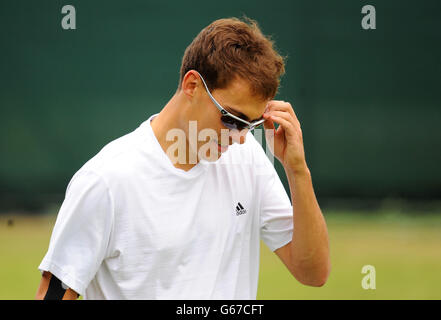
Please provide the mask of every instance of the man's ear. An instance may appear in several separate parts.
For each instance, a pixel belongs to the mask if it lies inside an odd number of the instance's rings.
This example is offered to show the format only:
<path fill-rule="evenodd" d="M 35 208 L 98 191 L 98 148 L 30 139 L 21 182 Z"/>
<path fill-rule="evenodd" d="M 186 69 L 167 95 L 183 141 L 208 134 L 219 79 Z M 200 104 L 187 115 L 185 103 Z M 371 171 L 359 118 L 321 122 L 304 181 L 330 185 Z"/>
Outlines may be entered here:
<path fill-rule="evenodd" d="M 183 77 L 181 89 L 184 94 L 189 97 L 193 97 L 196 93 L 197 89 L 200 85 L 200 81 L 199 77 L 196 72 L 197 71 L 191 70 L 189 70 Z"/>

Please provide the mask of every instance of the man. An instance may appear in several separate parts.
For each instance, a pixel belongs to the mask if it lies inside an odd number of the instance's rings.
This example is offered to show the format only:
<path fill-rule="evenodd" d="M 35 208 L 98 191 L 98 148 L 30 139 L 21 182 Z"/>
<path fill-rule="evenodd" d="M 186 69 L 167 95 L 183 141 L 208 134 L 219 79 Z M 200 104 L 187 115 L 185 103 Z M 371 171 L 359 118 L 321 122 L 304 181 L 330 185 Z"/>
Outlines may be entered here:
<path fill-rule="evenodd" d="M 178 90 L 158 115 L 153 115 L 134 131 L 108 144 L 76 173 L 70 182 L 53 231 L 48 251 L 39 267 L 43 275 L 37 294 L 37 299 L 76 299 L 79 294 L 88 299 L 256 299 L 258 278 L 260 239 L 280 258 L 295 278 L 305 285 L 323 286 L 330 272 L 329 246 L 326 224 L 314 194 L 310 173 L 305 160 L 301 128 L 290 103 L 273 100 L 284 70 L 283 58 L 274 50 L 272 42 L 263 35 L 254 21 L 233 18 L 216 20 L 201 31 L 186 50 L 182 62 Z M 267 141 L 275 157 L 283 164 L 289 183 L 292 205 L 274 167 L 250 130 L 264 122 Z"/>

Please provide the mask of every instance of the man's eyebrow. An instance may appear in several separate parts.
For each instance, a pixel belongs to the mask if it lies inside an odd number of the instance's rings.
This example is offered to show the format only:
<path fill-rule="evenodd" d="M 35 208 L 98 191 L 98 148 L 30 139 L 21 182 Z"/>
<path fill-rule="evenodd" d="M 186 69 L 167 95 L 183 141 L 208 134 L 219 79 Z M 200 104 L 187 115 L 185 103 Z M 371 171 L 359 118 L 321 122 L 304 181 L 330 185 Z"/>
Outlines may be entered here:
<path fill-rule="evenodd" d="M 258 119 L 250 120 L 249 120 L 248 116 L 247 116 L 241 112 L 234 109 L 228 106 L 224 106 L 225 109 L 228 109 L 228 111 L 238 116 L 244 120 L 249 121 L 247 122 L 252 122 L 257 121 L 263 119 L 263 116 L 259 117 Z"/>

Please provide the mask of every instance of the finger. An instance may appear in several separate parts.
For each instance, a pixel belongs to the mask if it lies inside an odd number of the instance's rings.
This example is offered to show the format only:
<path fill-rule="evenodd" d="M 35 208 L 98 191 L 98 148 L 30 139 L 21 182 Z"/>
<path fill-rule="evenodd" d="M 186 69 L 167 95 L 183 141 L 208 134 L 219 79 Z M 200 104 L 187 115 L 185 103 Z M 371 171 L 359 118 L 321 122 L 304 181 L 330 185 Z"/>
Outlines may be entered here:
<path fill-rule="evenodd" d="M 265 120 L 263 124 L 264 128 L 267 129 L 273 129 L 273 130 L 275 129 L 275 125 L 274 125 L 273 121 L 270 120 L 270 116 L 269 113 L 265 113 L 264 112 L 263 117 Z"/>
<path fill-rule="evenodd" d="M 281 103 L 284 103 L 284 101 L 280 100 L 272 100 L 268 102 L 267 105 L 267 109 L 270 109 L 272 106 L 277 105 Z"/>
<path fill-rule="evenodd" d="M 284 111 L 289 112 L 296 121 L 300 124 L 300 123 L 295 113 L 295 112 L 290 103 L 286 102 L 281 102 L 283 103 L 273 103 L 268 107 L 268 111 L 275 110 L 280 111 Z"/>
<path fill-rule="evenodd" d="M 299 136 L 302 140 L 302 130 L 299 122 L 293 119 L 291 115 L 286 112 L 278 111 L 274 111 L 270 113 L 270 114 L 275 117 L 279 117 L 283 119 L 288 122 L 291 126 L 291 130 L 284 127 L 281 128 L 285 128 L 287 131 L 290 130 L 289 133 L 290 135 Z M 271 117 L 271 119 L 275 121 L 275 119 Z"/>
<path fill-rule="evenodd" d="M 279 117 L 280 117 L 290 122 L 294 127 L 298 127 L 299 129 L 299 125 L 298 121 L 295 120 L 289 112 L 285 111 L 276 111 L 274 110 L 270 112 L 270 117 L 273 115 Z"/>
<path fill-rule="evenodd" d="M 285 131 L 293 135 L 294 135 L 294 129 L 293 124 L 289 121 L 281 117 L 273 115 L 271 115 L 271 120 L 272 120 L 281 125 L 284 130 Z"/>
<path fill-rule="evenodd" d="M 294 112 L 290 104 L 286 103 L 282 103 L 280 104 L 274 104 L 270 106 L 269 111 L 282 111 L 290 113 L 293 117 L 295 116 Z"/>
<path fill-rule="evenodd" d="M 268 120 L 266 120 L 263 124 L 264 128 L 268 130 L 275 130 L 275 126 L 273 122 L 274 121 Z"/>
<path fill-rule="evenodd" d="M 291 122 L 295 127 L 300 128 L 301 128 L 300 122 L 299 121 L 296 117 L 293 111 L 291 112 L 285 109 L 281 110 L 277 110 L 273 109 L 275 110 L 269 111 L 270 116 L 272 114 L 281 117 Z"/>

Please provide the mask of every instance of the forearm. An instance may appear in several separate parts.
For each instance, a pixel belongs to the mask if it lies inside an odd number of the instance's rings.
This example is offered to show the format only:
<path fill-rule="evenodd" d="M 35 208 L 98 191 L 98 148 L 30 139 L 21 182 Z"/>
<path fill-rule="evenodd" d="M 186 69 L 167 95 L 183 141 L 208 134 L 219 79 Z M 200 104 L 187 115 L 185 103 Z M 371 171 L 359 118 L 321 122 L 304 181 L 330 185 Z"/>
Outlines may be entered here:
<path fill-rule="evenodd" d="M 45 271 L 42 276 L 39 287 L 37 291 L 35 299 L 38 300 L 52 300 L 56 299 L 61 300 L 75 300 L 78 298 L 78 294 L 76 292 L 69 288 L 67 290 L 60 288 L 54 290 L 54 286 L 51 286 L 51 281 L 57 278 L 49 272 Z M 61 282 L 60 285 L 61 287 Z"/>
<path fill-rule="evenodd" d="M 282 101 L 272 101 L 268 103 L 267 108 L 263 116 L 266 120 L 264 124 L 267 140 L 274 155 L 283 164 L 288 179 L 293 207 L 293 217 L 294 229 L 292 241 L 284 247 L 278 249 L 278 253 L 293 275 L 301 282 L 308 285 L 319 286 L 325 283 L 330 271 L 329 242 L 326 224 L 313 190 L 311 175 L 306 163 L 303 142 L 303 135 L 299 121 L 290 103 Z M 279 128 L 275 128 L 274 122 L 279 123 Z"/>
<path fill-rule="evenodd" d="M 326 280 L 330 271 L 329 242 L 326 223 L 314 193 L 312 182 L 311 174 L 306 164 L 295 169 L 284 168 L 288 179 L 293 207 L 294 229 L 291 248 L 291 258 L 293 273 L 305 283 L 313 285 L 322 285 Z"/>

